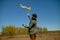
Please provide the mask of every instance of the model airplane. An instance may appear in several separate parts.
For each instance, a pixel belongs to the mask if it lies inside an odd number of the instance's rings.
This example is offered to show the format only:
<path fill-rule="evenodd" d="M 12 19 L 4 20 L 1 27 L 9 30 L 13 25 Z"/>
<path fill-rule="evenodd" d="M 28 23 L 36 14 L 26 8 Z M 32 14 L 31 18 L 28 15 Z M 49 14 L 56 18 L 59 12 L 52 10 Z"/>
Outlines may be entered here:
<path fill-rule="evenodd" d="M 31 10 L 31 7 L 28 7 L 19 3 L 19 5 L 22 9 L 23 8 L 27 10 Z"/>

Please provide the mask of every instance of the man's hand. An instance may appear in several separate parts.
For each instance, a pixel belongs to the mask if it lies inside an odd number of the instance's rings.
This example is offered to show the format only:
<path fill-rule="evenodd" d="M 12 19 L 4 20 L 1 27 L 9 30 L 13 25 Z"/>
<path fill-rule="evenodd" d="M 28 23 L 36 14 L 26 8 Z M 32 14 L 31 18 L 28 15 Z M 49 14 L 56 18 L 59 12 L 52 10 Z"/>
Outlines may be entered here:
<path fill-rule="evenodd" d="M 30 16 L 29 12 L 27 15 L 28 16 Z"/>
<path fill-rule="evenodd" d="M 21 25 L 24 27 L 26 27 L 26 25 L 24 24 Z"/>
<path fill-rule="evenodd" d="M 24 24 L 22 24 L 23 27 L 28 28 L 30 27 L 28 27 Z"/>

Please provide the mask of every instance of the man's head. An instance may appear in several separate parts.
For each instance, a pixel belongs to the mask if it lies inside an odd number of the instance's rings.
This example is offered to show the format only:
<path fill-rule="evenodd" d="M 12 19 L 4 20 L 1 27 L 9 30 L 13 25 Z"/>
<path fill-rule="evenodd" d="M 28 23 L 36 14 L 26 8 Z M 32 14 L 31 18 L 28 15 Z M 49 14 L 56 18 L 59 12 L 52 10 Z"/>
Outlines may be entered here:
<path fill-rule="evenodd" d="M 37 14 L 32 14 L 32 18 L 33 17 L 37 18 Z"/>
<path fill-rule="evenodd" d="M 32 14 L 32 19 L 35 19 L 36 21 L 37 15 L 38 14 Z"/>

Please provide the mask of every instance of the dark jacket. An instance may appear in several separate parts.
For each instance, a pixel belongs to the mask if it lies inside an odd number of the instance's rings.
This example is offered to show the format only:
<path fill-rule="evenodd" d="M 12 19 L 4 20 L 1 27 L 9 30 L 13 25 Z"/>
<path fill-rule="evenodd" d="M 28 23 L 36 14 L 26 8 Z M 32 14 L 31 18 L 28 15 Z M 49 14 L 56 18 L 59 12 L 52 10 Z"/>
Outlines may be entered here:
<path fill-rule="evenodd" d="M 29 34 L 32 35 L 30 34 L 35 34 L 37 31 L 37 27 L 36 23 L 37 25 L 36 20 L 31 19 L 29 15 L 28 17 L 30 21 L 28 28 L 27 26 Z"/>

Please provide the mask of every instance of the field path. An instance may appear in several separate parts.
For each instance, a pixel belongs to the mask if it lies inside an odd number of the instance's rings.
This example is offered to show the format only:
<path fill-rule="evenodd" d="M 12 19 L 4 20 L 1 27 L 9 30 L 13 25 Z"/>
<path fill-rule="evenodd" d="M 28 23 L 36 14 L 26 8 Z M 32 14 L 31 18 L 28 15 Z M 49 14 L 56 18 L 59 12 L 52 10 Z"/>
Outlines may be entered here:
<path fill-rule="evenodd" d="M 42 34 L 38 34 L 36 40 L 60 40 L 60 32 L 58 33 L 54 33 Z M 16 35 L 12 37 L 10 36 L 6 37 L 8 36 L 3 36 L 1 37 L 0 35 L 0 40 L 30 40 L 29 35 Z"/>
<path fill-rule="evenodd" d="M 14 38 L 9 38 L 11 39 L 8 38 L 7 40 L 30 40 L 29 35 L 16 35 L 18 36 L 14 36 Z M 39 38 L 35 40 L 40 40 L 40 38 L 36 37 Z"/>

